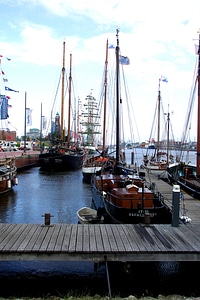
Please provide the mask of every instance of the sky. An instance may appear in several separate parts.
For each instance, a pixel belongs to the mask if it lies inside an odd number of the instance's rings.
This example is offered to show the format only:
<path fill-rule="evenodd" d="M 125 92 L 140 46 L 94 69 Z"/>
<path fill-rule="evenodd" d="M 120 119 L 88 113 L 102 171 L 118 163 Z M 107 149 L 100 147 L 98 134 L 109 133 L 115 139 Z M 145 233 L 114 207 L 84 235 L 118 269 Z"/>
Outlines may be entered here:
<path fill-rule="evenodd" d="M 121 54 L 130 58 L 130 65 L 123 67 L 127 77 L 127 82 L 133 105 L 139 141 L 149 139 L 158 92 L 159 77 L 164 76 L 168 79 L 167 83 L 161 82 L 161 95 L 165 111 L 169 113 L 175 139 L 180 140 L 184 129 L 184 125 L 197 57 L 195 53 L 195 44 L 198 44 L 198 31 L 200 27 L 200 0 L 170 0 L 166 1 L 154 0 L 50 0 L 0 0 L 0 43 L 1 67 L 7 79 L 6 86 L 19 92 L 6 92 L 10 98 L 9 103 L 13 107 L 9 109 L 8 127 L 12 130 L 17 130 L 18 137 L 24 134 L 25 91 L 26 93 L 26 106 L 32 110 L 32 128 L 40 128 L 41 114 L 47 118 L 47 124 L 49 123 L 51 110 L 55 97 L 62 64 L 63 40 L 66 44 L 66 63 L 68 67 L 70 54 L 72 54 L 73 73 L 73 87 L 77 97 L 82 101 L 92 92 L 95 98 L 99 98 L 105 61 L 105 51 L 106 39 L 111 44 L 116 45 L 116 29 L 119 28 L 119 37 Z M 190 139 L 196 140 L 196 116 L 194 107 L 194 124 L 191 124 Z"/>

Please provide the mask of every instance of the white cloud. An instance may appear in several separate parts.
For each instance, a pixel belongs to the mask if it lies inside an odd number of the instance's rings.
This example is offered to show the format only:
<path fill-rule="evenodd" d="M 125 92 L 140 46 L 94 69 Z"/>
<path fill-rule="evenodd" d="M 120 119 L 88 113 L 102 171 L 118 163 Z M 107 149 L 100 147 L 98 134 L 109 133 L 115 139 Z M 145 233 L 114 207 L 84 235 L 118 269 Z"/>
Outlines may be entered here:
<path fill-rule="evenodd" d="M 23 65 L 24 70 L 18 70 L 22 77 L 25 72 L 30 78 L 30 84 L 26 77 L 26 83 L 30 90 L 29 97 L 37 100 L 35 110 L 39 107 L 38 103 L 51 96 L 54 91 L 52 87 L 55 79 L 55 67 L 60 68 L 62 57 L 62 43 L 65 37 L 66 45 L 66 63 L 69 64 L 69 52 L 73 57 L 73 74 L 77 81 L 78 93 L 83 99 L 92 88 L 97 93 L 99 92 L 105 57 L 105 45 L 107 37 L 112 44 L 116 44 L 116 27 L 120 28 L 119 36 L 121 52 L 130 58 L 131 65 L 126 68 L 130 92 L 135 102 L 136 119 L 138 117 L 139 126 L 143 136 L 149 134 L 148 130 L 143 126 L 143 118 L 150 119 L 153 112 L 155 100 L 157 96 L 157 88 L 159 76 L 163 75 L 169 78 L 168 86 L 163 88 L 163 100 L 169 102 L 177 120 L 183 118 L 178 114 L 180 106 L 184 104 L 181 114 L 185 116 L 185 110 L 189 95 L 195 61 L 194 48 L 194 41 L 198 36 L 200 4 L 197 0 L 190 1 L 170 0 L 166 2 L 155 0 L 147 0 L 133 1 L 130 7 L 130 0 L 95 0 L 81 0 L 39 0 L 9 1 L 0 1 L 7 5 L 12 5 L 21 12 L 16 15 L 16 19 L 7 19 L 14 37 L 6 39 L 6 25 L 4 38 L 0 43 L 0 47 L 2 51 L 13 58 L 13 65 L 19 62 L 18 67 Z M 38 19 L 35 13 L 31 19 L 26 13 L 26 9 L 31 7 L 35 9 L 43 8 L 45 12 L 43 18 Z M 44 78 L 34 76 L 34 85 L 32 84 L 33 78 L 33 72 L 27 71 L 38 66 L 39 73 L 43 74 Z M 49 86 L 44 85 L 44 90 L 39 90 L 41 80 L 45 82 L 48 78 Z M 178 136 L 180 136 L 182 121 L 177 122 Z M 80 26 L 80 32 L 72 30 L 74 24 Z M 140 106 L 143 102 L 142 117 L 140 117 Z M 46 67 L 49 73 L 44 76 Z M 55 19 L 55 23 L 49 21 Z"/>

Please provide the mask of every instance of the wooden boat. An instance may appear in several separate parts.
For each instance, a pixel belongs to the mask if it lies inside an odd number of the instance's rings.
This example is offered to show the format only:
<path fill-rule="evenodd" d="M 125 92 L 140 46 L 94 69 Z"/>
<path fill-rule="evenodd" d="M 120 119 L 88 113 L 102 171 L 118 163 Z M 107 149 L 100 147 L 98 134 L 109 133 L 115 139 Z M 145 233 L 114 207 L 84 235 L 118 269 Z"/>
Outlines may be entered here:
<path fill-rule="evenodd" d="M 198 57 L 195 71 L 197 75 L 194 78 L 194 83 L 192 88 L 191 95 L 189 102 L 189 114 L 186 115 L 186 119 L 185 126 L 182 139 L 182 146 L 185 141 L 190 127 L 190 123 L 192 115 L 191 114 L 196 94 L 195 92 L 197 87 L 198 102 L 197 107 L 198 114 L 197 119 L 197 147 L 196 160 L 196 164 L 192 164 L 185 159 L 184 162 L 183 149 L 180 150 L 180 154 L 177 158 L 175 163 L 170 165 L 167 169 L 168 177 L 171 184 L 177 184 L 185 191 L 193 197 L 200 200 L 200 33 L 199 36 L 199 42 Z"/>
<path fill-rule="evenodd" d="M 5 158 L 0 160 L 0 194 L 2 194 L 10 191 L 13 187 L 14 186 L 18 184 L 17 172 L 17 168 L 15 164 L 15 158 L 13 157 L 11 158 Z"/>
<path fill-rule="evenodd" d="M 41 153 L 39 156 L 39 162 L 40 170 L 45 171 L 64 171 L 80 169 L 83 165 L 84 151 L 77 142 L 71 142 L 70 137 L 70 126 L 71 122 L 70 118 L 71 98 L 71 84 L 72 77 L 71 73 L 72 65 L 71 67 L 72 61 L 72 56 L 70 53 L 70 64 L 69 87 L 69 95 L 68 118 L 68 125 L 67 142 L 64 133 L 64 92 L 65 70 L 65 41 L 63 44 L 63 56 L 62 79 L 62 86 L 61 109 L 61 118 L 60 133 L 60 137 L 52 140 L 52 145 L 46 153 Z"/>
<path fill-rule="evenodd" d="M 120 149 L 121 142 L 120 141 L 120 124 L 122 124 L 120 117 L 119 107 L 122 102 L 120 98 L 121 93 L 120 91 L 119 74 L 120 70 L 119 39 L 118 35 L 119 31 L 117 28 L 117 44 L 115 52 L 116 58 L 116 124 L 116 154 L 114 159 L 109 158 L 107 162 L 110 166 L 109 170 L 102 169 L 100 175 L 92 175 L 92 206 L 96 209 L 102 208 L 105 212 L 105 222 L 122 223 L 128 223 L 132 224 L 139 223 L 170 223 L 172 217 L 170 208 L 166 206 L 162 197 L 152 186 L 148 186 L 146 181 L 144 172 L 140 172 L 137 175 L 137 170 L 134 168 L 130 168 L 122 161 L 122 157 Z"/>
<path fill-rule="evenodd" d="M 104 216 L 98 211 L 89 207 L 83 207 L 77 211 L 78 223 L 83 224 L 88 224 L 93 223 L 91 224 L 99 223 L 103 223 L 104 221 Z"/>
<path fill-rule="evenodd" d="M 162 79 L 162 75 L 160 79 L 159 77 L 158 93 L 158 97 L 155 111 L 154 118 L 149 139 L 151 142 L 144 156 L 143 161 L 143 167 L 149 172 L 155 175 L 158 175 L 164 177 L 162 178 L 167 178 L 166 170 L 168 165 L 174 162 L 173 160 L 173 156 L 171 153 L 169 156 L 169 128 L 170 116 L 169 111 L 167 114 L 163 112 L 162 111 L 163 116 L 167 115 L 167 119 L 165 120 L 164 118 L 164 126 L 163 128 L 165 132 L 167 132 L 166 140 L 162 142 L 160 137 L 161 131 L 161 106 L 162 108 L 161 101 L 161 91 L 160 87 Z M 152 141 L 152 135 L 154 131 L 154 127 L 156 123 L 157 131 L 157 140 L 155 143 L 154 137 Z"/>

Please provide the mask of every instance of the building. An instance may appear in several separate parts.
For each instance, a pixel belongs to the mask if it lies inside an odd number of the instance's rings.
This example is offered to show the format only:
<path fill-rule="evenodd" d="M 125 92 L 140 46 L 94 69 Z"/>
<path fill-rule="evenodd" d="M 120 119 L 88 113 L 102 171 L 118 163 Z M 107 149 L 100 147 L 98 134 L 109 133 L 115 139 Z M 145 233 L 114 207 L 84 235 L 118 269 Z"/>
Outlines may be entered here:
<path fill-rule="evenodd" d="M 0 130 L 0 140 L 11 141 L 16 141 L 16 131 L 4 130 Z"/>

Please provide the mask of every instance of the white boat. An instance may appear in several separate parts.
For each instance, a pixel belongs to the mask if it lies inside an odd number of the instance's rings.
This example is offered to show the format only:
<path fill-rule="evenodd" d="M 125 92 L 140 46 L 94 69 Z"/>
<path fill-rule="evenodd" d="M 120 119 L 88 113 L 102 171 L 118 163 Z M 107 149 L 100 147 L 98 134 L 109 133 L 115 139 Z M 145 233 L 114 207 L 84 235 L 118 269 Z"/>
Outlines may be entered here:
<path fill-rule="evenodd" d="M 104 221 L 104 216 L 101 214 L 96 210 L 89 207 L 83 207 L 77 211 L 78 221 L 78 223 L 82 224 L 86 224 L 103 223 Z"/>

